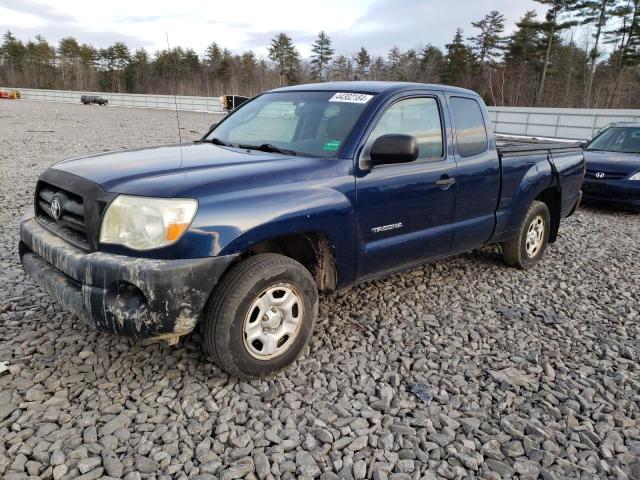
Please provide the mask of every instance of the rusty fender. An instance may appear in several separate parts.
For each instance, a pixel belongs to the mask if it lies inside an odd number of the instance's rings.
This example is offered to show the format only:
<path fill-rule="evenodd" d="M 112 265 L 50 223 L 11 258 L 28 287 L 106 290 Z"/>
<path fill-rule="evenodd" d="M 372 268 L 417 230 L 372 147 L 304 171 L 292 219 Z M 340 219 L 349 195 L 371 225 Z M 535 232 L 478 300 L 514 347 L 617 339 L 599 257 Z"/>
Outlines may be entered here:
<path fill-rule="evenodd" d="M 19 250 L 22 264 L 25 270 L 41 287 L 67 310 L 81 317 L 93 328 L 99 331 L 138 338 L 159 338 L 172 341 L 194 329 L 202 314 L 207 301 L 213 289 L 227 268 L 238 259 L 238 255 L 176 260 L 164 260 L 133 257 L 96 252 L 87 253 L 67 243 L 40 226 L 34 218 L 25 218 L 21 224 L 21 239 Z"/>

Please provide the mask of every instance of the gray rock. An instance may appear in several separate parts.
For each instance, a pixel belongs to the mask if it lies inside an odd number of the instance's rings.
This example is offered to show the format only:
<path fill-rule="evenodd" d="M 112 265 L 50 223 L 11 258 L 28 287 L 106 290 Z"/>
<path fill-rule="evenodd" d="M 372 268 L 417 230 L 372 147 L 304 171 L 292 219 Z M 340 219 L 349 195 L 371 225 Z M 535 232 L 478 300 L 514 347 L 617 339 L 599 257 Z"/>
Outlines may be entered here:
<path fill-rule="evenodd" d="M 52 452 L 50 459 L 50 465 L 55 466 L 62 465 L 65 461 L 65 457 L 62 451 L 60 450 L 56 450 Z"/>
<path fill-rule="evenodd" d="M 269 460 L 265 454 L 259 451 L 255 451 L 252 456 L 255 468 L 256 474 L 260 480 L 264 480 L 271 472 Z"/>
<path fill-rule="evenodd" d="M 403 460 L 399 460 L 396 465 L 396 468 L 399 473 L 412 473 L 415 469 L 415 465 L 414 460 L 409 459 L 405 459 Z"/>
<path fill-rule="evenodd" d="M 356 480 L 358 480 L 366 478 L 367 469 L 367 465 L 365 461 L 363 460 L 358 460 L 353 463 L 353 475 Z"/>
<path fill-rule="evenodd" d="M 142 455 L 137 454 L 139 455 L 135 455 L 135 468 L 141 473 L 149 474 L 153 473 L 157 473 L 160 467 L 157 461 Z"/>
<path fill-rule="evenodd" d="M 99 467 L 77 477 L 76 476 L 76 480 L 96 480 L 102 478 L 103 478 L 104 469 L 101 467 Z"/>
<path fill-rule="evenodd" d="M 366 436 L 362 436 L 355 439 L 350 443 L 349 444 L 347 448 L 352 451 L 355 452 L 361 450 L 367 446 L 368 442 L 368 437 Z"/>
<path fill-rule="evenodd" d="M 507 464 L 503 462 L 489 458 L 485 461 L 485 465 L 489 470 L 497 473 L 503 477 L 507 477 L 513 475 L 513 469 Z"/>
<path fill-rule="evenodd" d="M 124 427 L 130 424 L 131 418 L 129 414 L 125 413 L 121 413 L 115 417 L 110 420 L 99 429 L 100 433 L 100 436 L 111 435 L 119 429 Z"/>
<path fill-rule="evenodd" d="M 84 443 L 97 443 L 98 439 L 97 430 L 95 426 L 90 426 L 84 429 L 83 435 Z"/>
<path fill-rule="evenodd" d="M 77 467 L 80 472 L 84 474 L 99 467 L 102 463 L 101 457 L 90 457 L 82 459 L 77 463 Z"/>
<path fill-rule="evenodd" d="M 102 452 L 102 462 L 106 473 L 110 476 L 116 478 L 121 478 L 123 474 L 124 468 L 122 463 L 114 452 L 105 449 Z"/>
<path fill-rule="evenodd" d="M 332 434 L 327 430 L 322 428 L 317 428 L 312 430 L 312 435 L 319 441 L 323 443 L 329 443 L 329 444 L 333 443 L 334 439 Z"/>
<path fill-rule="evenodd" d="M 223 471 L 220 480 L 232 480 L 242 478 L 254 470 L 254 467 L 252 463 L 238 463 Z"/>
<path fill-rule="evenodd" d="M 513 467 L 514 471 L 519 474 L 520 478 L 524 480 L 528 479 L 531 480 L 537 480 L 540 472 L 540 467 L 535 465 L 533 462 L 521 460 L 515 460 Z"/>
<path fill-rule="evenodd" d="M 518 440 L 513 440 L 502 445 L 501 450 L 503 454 L 509 457 L 518 457 L 524 455 L 525 452 L 522 443 Z"/>
<path fill-rule="evenodd" d="M 68 471 L 68 467 L 63 464 L 59 464 L 61 465 L 58 465 L 53 468 L 52 475 L 54 480 L 58 480 L 62 478 L 66 475 Z"/>

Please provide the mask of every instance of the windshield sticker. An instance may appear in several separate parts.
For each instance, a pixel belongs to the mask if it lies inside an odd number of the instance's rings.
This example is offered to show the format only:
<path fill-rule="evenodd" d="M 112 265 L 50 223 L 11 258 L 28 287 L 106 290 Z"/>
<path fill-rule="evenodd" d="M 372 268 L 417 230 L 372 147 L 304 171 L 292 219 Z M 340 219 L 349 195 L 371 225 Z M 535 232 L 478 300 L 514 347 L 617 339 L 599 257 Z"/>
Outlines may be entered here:
<path fill-rule="evenodd" d="M 331 140 L 327 142 L 326 142 L 323 148 L 323 150 L 330 151 L 336 151 L 338 150 L 341 143 L 341 141 L 339 140 Z"/>
<path fill-rule="evenodd" d="M 333 95 L 329 100 L 329 102 L 337 102 L 356 103 L 363 104 L 368 102 L 373 96 L 373 95 L 357 93 L 344 92 L 340 92 Z"/>

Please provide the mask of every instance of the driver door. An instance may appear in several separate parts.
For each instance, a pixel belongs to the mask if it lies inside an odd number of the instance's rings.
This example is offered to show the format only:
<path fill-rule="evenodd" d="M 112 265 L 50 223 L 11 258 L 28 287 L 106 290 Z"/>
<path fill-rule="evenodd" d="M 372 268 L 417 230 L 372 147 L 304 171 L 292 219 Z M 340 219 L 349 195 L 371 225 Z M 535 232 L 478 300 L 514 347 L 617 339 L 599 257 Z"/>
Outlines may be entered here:
<path fill-rule="evenodd" d="M 456 195 L 456 161 L 448 146 L 452 144 L 446 133 L 450 131 L 448 118 L 444 115 L 442 106 L 445 101 L 442 95 L 436 92 L 394 99 L 380 115 L 362 150 L 356 181 L 357 194 L 356 209 L 361 248 L 357 261 L 357 279 L 373 276 L 443 256 L 450 251 L 452 239 L 452 225 Z M 367 164 L 367 155 L 375 139 L 386 134 L 407 134 L 416 137 L 419 149 L 418 159 L 409 163 L 378 165 L 368 169 L 361 167 Z"/>

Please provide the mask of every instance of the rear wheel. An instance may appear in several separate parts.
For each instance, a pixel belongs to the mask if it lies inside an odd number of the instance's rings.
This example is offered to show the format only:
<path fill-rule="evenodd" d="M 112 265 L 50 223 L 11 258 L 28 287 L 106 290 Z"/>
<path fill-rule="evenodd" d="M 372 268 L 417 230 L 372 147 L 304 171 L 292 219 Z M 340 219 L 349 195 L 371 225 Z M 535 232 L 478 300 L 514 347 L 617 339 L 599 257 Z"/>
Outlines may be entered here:
<path fill-rule="evenodd" d="M 548 209 L 545 203 L 538 201 L 534 201 L 528 211 L 520 227 L 517 235 L 511 240 L 502 244 L 504 262 L 509 265 L 518 267 L 522 269 L 528 269 L 532 267 L 540 261 L 544 255 L 548 242 L 550 230 L 550 217 Z"/>
<path fill-rule="evenodd" d="M 232 268 L 224 277 L 214 292 L 205 312 L 204 327 L 204 348 L 216 364 L 233 376 L 245 378 L 262 377 L 272 374 L 285 367 L 297 358 L 310 338 L 314 327 L 318 304 L 317 288 L 313 277 L 301 264 L 290 258 L 275 254 L 259 254 L 251 257 Z"/>

